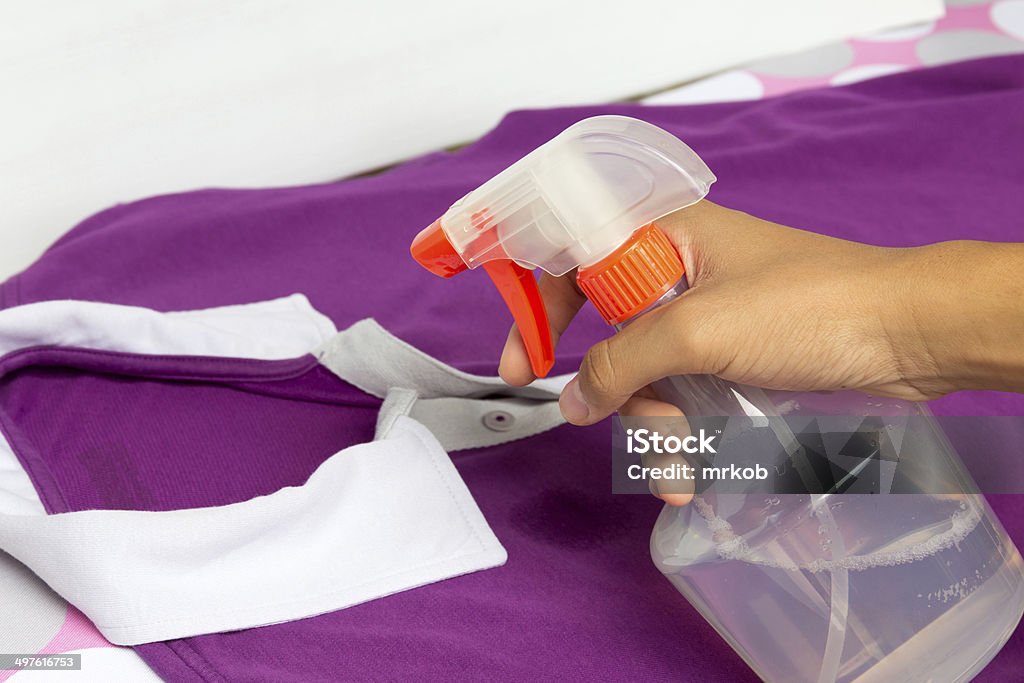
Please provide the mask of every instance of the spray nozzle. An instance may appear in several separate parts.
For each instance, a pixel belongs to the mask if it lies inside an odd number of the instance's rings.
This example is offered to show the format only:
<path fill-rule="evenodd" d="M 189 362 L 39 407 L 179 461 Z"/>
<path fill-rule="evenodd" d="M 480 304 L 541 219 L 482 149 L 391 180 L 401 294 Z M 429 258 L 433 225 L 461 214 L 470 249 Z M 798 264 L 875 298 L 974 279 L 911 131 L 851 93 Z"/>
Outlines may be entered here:
<path fill-rule="evenodd" d="M 619 116 L 597 116 L 576 123 L 455 203 L 445 214 L 417 236 L 412 245 L 412 256 L 425 268 L 445 278 L 482 265 L 500 291 L 521 332 L 536 376 L 545 376 L 553 363 L 553 345 L 546 312 L 531 270 L 538 267 L 558 277 L 576 268 L 611 288 L 593 290 L 618 295 L 622 286 L 628 288 L 626 302 L 644 301 L 661 283 L 652 283 L 652 276 L 663 277 L 664 269 L 643 273 L 650 249 L 664 257 L 664 236 L 633 236 L 662 216 L 703 199 L 716 177 L 688 146 L 666 131 L 640 120 Z M 629 282 L 615 279 L 627 261 Z M 664 285 L 664 291 L 676 284 L 675 280 Z"/>

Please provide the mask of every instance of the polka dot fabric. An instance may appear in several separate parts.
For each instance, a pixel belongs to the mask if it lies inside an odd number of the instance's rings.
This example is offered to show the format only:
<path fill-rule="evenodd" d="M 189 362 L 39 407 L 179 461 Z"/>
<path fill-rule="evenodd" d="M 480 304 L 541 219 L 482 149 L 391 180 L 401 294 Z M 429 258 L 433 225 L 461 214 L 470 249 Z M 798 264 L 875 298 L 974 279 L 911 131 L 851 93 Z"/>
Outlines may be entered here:
<path fill-rule="evenodd" d="M 745 68 L 732 70 L 654 95 L 644 100 L 650 104 L 678 104 L 757 99 L 802 89 L 833 85 L 842 85 L 916 68 L 987 56 L 1024 52 L 1024 0 L 948 0 L 946 16 L 939 21 L 881 32 L 805 51 L 764 60 Z"/>

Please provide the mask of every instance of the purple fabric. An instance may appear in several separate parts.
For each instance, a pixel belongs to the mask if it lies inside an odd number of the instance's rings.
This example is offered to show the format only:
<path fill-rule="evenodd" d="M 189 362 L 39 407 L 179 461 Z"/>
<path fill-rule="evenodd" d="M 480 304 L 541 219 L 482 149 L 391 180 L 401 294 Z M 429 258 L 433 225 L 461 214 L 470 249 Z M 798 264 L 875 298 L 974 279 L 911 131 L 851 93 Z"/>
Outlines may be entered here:
<path fill-rule="evenodd" d="M 345 384 L 309 356 L 291 361 L 260 361 L 235 359 L 147 357 L 113 353 L 102 354 L 106 366 L 98 367 L 96 357 L 77 351 L 33 355 L 40 364 L 17 371 L 0 384 L 0 427 L 43 495 L 44 503 L 51 513 L 93 508 L 163 510 L 225 504 L 273 492 L 283 486 L 301 485 L 319 464 L 345 446 L 372 440 L 379 401 Z"/>
<path fill-rule="evenodd" d="M 455 153 L 435 153 L 378 176 L 316 186 L 267 190 L 208 190 L 149 199 L 108 209 L 78 225 L 24 273 L 0 286 L 0 307 L 57 298 L 91 299 L 171 310 L 241 303 L 303 292 L 341 328 L 368 315 L 419 348 L 467 371 L 493 373 L 510 319 L 484 276 L 442 281 L 421 270 L 408 257 L 409 240 L 463 194 L 581 117 L 615 112 L 646 119 L 682 137 L 704 158 L 719 177 L 712 200 L 797 227 L 878 244 L 909 245 L 956 238 L 1024 241 L 1024 126 L 1024 56 L 980 60 L 763 101 L 687 107 L 607 106 L 513 113 L 481 141 Z M 157 672 L 172 680 L 620 679 L 694 681 L 754 681 L 754 675 L 651 565 L 646 542 L 659 506 L 652 498 L 611 496 L 609 434 L 606 424 L 583 430 L 567 427 L 512 444 L 454 454 L 455 463 L 510 556 L 507 565 L 307 620 L 246 631 L 147 645 L 137 649 Z M 0 380 L 0 420 L 52 511 L 114 506 L 162 509 L 236 501 L 302 481 L 329 453 L 370 437 L 377 403 L 314 366 L 295 376 L 240 381 L 212 360 L 182 361 L 173 380 L 136 358 L 113 359 L 103 367 L 84 365 L 82 359 L 43 357 Z M 975 392 L 936 401 L 935 411 L 947 414 L 1024 414 L 1024 397 Z M 555 371 L 573 371 L 587 345 L 609 332 L 589 309 L 563 341 Z M 1019 631 L 978 681 L 1017 681 L 1024 666 L 1024 635 Z M 1020 546 L 1024 544 L 1024 500 L 995 496 L 993 505 Z M 949 296 L 956 297 L 956 279 L 970 275 L 951 270 Z"/>

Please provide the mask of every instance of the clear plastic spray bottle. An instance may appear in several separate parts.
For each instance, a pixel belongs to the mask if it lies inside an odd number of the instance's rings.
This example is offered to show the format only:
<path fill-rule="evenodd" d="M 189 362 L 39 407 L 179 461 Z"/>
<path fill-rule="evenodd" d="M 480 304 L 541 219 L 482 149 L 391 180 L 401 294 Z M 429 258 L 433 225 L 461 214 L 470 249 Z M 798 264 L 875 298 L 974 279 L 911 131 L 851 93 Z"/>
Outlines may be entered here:
<path fill-rule="evenodd" d="M 788 426 L 802 417 L 876 420 L 889 448 L 921 451 L 923 462 L 942 463 L 945 477 L 955 485 L 929 494 L 927 470 L 920 475 L 920 491 L 883 495 L 823 491 L 769 495 L 705 488 L 688 507 L 665 507 L 651 537 L 654 563 L 764 681 L 791 683 L 957 682 L 971 680 L 1003 646 L 1024 613 L 1024 562 L 925 406 L 853 392 L 780 392 L 733 384 L 711 376 L 675 376 L 656 382 L 655 392 L 690 416 L 730 416 L 767 423 L 782 459 L 772 465 L 807 471 L 805 441 Z M 604 318 L 617 329 L 682 295 L 687 286 L 682 260 L 655 221 L 704 197 L 716 177 L 690 148 L 667 132 L 637 119 L 602 115 L 579 122 L 463 198 L 415 239 L 411 253 L 422 266 L 445 278 L 482 265 L 500 291 L 521 332 L 536 376 L 546 376 L 554 361 L 552 337 L 532 269 L 538 267 L 558 277 L 578 268 L 577 283 Z M 914 476 L 900 490 L 915 491 Z"/>

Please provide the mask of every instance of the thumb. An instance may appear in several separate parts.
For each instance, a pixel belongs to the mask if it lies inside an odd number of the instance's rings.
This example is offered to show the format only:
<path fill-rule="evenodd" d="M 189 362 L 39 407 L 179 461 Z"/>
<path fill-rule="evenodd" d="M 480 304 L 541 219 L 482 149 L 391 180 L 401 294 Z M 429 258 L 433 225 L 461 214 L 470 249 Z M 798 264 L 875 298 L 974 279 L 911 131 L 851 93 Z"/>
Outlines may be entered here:
<path fill-rule="evenodd" d="M 578 375 L 565 386 L 560 397 L 560 408 L 567 421 L 577 425 L 586 425 L 598 422 L 617 410 L 640 389 L 661 378 L 678 374 L 707 374 L 707 349 L 700 343 L 692 320 L 688 320 L 691 309 L 686 300 L 691 298 L 688 293 L 669 305 L 648 314 L 613 336 L 591 347 L 584 358 Z"/>

